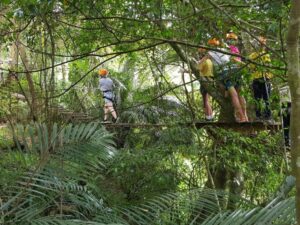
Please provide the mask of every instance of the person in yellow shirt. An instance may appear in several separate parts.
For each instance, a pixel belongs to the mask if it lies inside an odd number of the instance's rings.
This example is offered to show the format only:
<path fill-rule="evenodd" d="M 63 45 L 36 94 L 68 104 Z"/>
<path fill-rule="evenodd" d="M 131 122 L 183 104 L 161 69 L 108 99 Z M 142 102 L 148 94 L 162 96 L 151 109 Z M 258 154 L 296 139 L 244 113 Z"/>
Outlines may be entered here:
<path fill-rule="evenodd" d="M 271 94 L 271 85 L 270 80 L 273 76 L 273 74 L 267 71 L 263 66 L 258 66 L 250 63 L 251 78 L 252 82 L 252 87 L 254 96 L 256 103 L 256 119 L 260 121 L 262 120 L 269 122 L 273 121 L 270 107 L 270 103 L 269 99 Z M 250 54 L 249 59 L 258 63 L 262 65 L 268 65 L 271 61 L 270 55 L 266 51 L 265 47 L 266 43 L 266 38 L 261 36 L 253 42 L 254 47 L 256 51 Z"/>
<path fill-rule="evenodd" d="M 213 63 L 210 58 L 206 58 L 206 59 L 198 62 L 198 67 L 200 74 L 200 76 L 204 79 L 208 81 L 212 81 L 213 77 Z M 203 101 L 203 105 L 205 116 L 205 120 L 209 121 L 213 121 L 214 117 L 213 118 L 213 113 L 212 108 L 210 102 L 210 96 L 204 86 L 201 86 L 200 90 L 202 97 Z M 203 48 L 199 48 L 198 51 L 201 56 L 205 55 L 206 51 L 207 50 Z"/>

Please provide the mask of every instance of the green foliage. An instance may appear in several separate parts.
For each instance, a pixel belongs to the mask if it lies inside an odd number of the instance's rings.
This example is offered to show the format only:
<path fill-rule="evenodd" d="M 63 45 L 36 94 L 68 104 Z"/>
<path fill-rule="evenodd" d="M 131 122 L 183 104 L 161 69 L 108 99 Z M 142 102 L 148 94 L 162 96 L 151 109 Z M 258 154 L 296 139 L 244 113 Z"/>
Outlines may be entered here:
<path fill-rule="evenodd" d="M 0 127 L 0 149 L 3 149 L 8 148 L 13 145 L 13 141 L 7 127 L 3 126 L 4 127 Z"/>
<path fill-rule="evenodd" d="M 87 72 L 89 67 L 88 60 L 77 60 L 77 61 L 70 64 L 69 79 L 72 83 L 73 82 L 77 80 L 83 75 Z"/>
<path fill-rule="evenodd" d="M 92 209 L 103 210 L 103 201 L 87 190 L 87 187 L 93 189 L 93 179 L 90 184 L 87 182 L 91 173 L 96 174 L 105 168 L 105 163 L 113 156 L 114 151 L 111 145 L 110 135 L 106 133 L 95 123 L 89 124 L 83 124 L 74 126 L 70 125 L 59 128 L 56 124 L 49 130 L 44 124 L 35 124 L 27 126 L 19 126 L 14 130 L 16 143 L 18 148 L 17 152 L 7 152 L 7 159 L 11 163 L 6 164 L 6 172 L 5 177 L 9 190 L 4 195 L 6 196 L 1 207 L 3 221 L 10 222 L 14 221 L 15 224 L 24 224 L 25 221 L 30 221 L 38 218 L 43 215 L 54 215 L 63 211 L 67 214 L 71 213 L 75 216 L 80 214 L 78 210 L 82 212 L 87 212 Z M 12 207 L 19 212 L 16 214 L 12 214 Z"/>
<path fill-rule="evenodd" d="M 262 203 L 266 201 L 271 194 L 275 192 L 277 187 L 287 171 L 282 150 L 282 133 L 277 133 L 276 135 L 270 136 L 268 132 L 260 132 L 257 134 L 254 133 L 249 137 L 236 132 L 221 130 L 217 130 L 212 136 L 216 135 L 217 139 L 214 143 L 213 149 L 207 149 L 210 160 L 213 168 L 220 166 L 228 169 L 229 174 L 239 171 L 244 175 L 246 195 L 249 199 Z M 218 161 L 213 160 L 217 155 Z M 263 190 L 262 192 L 257 190 Z"/>
<path fill-rule="evenodd" d="M 164 148 L 163 149 L 157 148 L 146 148 L 148 149 L 124 150 L 112 163 L 112 167 L 109 168 L 108 179 L 113 179 L 118 187 L 122 190 L 124 196 L 123 198 L 130 202 L 140 201 L 149 196 L 153 196 L 153 194 L 172 190 L 176 190 L 179 180 L 176 176 L 176 171 L 178 168 L 174 161 L 172 162 L 173 157 L 171 152 Z"/>
<path fill-rule="evenodd" d="M 115 91 L 119 99 L 117 110 L 122 122 L 139 123 L 166 123 L 171 126 L 153 128 L 113 129 L 114 137 L 96 123 L 72 125 L 53 125 L 53 117 L 39 112 L 39 119 L 48 122 L 16 126 L 12 136 L 0 134 L 0 149 L 8 146 L 13 149 L 0 150 L 1 157 L 0 188 L 0 223 L 22 224 L 178 224 L 294 224 L 294 198 L 268 202 L 288 170 L 282 152 L 282 136 L 263 132 L 249 135 L 205 127 L 201 131 L 179 125 L 190 119 L 193 106 L 197 109 L 195 117 L 199 119 L 200 95 L 197 90 L 186 93 L 183 87 L 176 88 L 172 80 L 177 68 L 196 55 L 196 45 L 207 43 L 209 36 L 223 38 L 226 31 L 233 28 L 237 34 L 247 31 L 252 35 L 267 34 L 272 57 L 272 66 L 281 67 L 286 66 L 283 59 L 284 49 L 280 42 L 285 31 L 290 2 L 282 1 L 272 3 L 254 0 L 212 1 L 220 6 L 215 8 L 209 1 L 133 1 L 47 0 L 11 1 L 3 0 L 0 30 L 1 42 L 7 46 L 19 41 L 27 53 L 31 69 L 41 71 L 34 73 L 27 73 L 33 80 L 38 107 L 59 103 L 68 110 L 81 111 L 96 117 L 103 103 L 95 74 L 91 74 L 77 83 L 90 69 L 103 62 L 102 66 L 109 69 L 117 87 Z M 7 92 L 2 86 L 0 117 L 4 118 L 8 115 L 13 118 L 27 117 L 29 107 L 11 99 L 10 93 L 21 93 L 19 86 L 14 83 Z M 25 75 L 27 68 L 19 61 L 17 66 L 9 68 L 18 72 L 21 86 L 31 101 L 28 79 Z M 275 78 L 273 83 L 275 88 L 286 82 L 285 71 L 274 70 Z M 65 69 L 69 71 L 69 78 L 63 81 L 57 80 L 61 63 L 70 60 Z M 248 87 L 251 82 L 249 76 L 245 80 L 243 93 L 252 105 L 252 95 Z M 203 189 L 208 186 L 213 188 L 212 179 L 218 187 L 224 187 L 223 191 Z M 273 95 L 272 107 L 277 108 L 279 100 L 278 95 Z M 218 185 L 217 175 L 221 172 L 224 185 Z M 192 99 L 192 107 L 186 107 L 187 94 Z M 171 45 L 177 41 L 180 52 L 175 52 Z M 52 64 L 56 64 L 53 81 L 50 75 Z M 53 12 L 60 2 L 62 12 Z M 121 148 L 116 152 L 113 138 Z M 114 60 L 105 61 L 109 57 L 118 55 Z M 246 67 L 243 73 L 246 78 L 249 72 Z M 64 93 L 58 100 L 52 96 Z M 179 101 L 172 101 L 164 95 L 168 95 Z M 77 84 L 69 90 L 65 89 L 71 84 Z M 239 193 L 234 198 L 229 192 Z M 217 112 L 221 109 L 217 106 L 213 109 Z M 235 173 L 240 173 L 240 181 Z M 250 201 L 246 202 L 241 196 Z"/>
<path fill-rule="evenodd" d="M 186 161 L 192 152 L 183 157 L 180 150 L 179 145 L 189 148 L 189 143 L 176 141 L 174 145 L 166 146 L 166 141 L 170 141 L 182 135 L 181 131 L 175 129 L 161 136 L 164 140 L 161 147 L 126 150 L 115 152 L 112 147 L 111 136 L 104 131 L 95 123 L 90 124 L 72 125 L 61 127 L 54 125 L 50 130 L 44 124 L 35 124 L 28 126 L 16 126 L 15 131 L 15 137 L 19 150 L 27 153 L 11 151 L 3 160 L 8 163 L 3 164 L 6 169 L 2 172 L 7 188 L 11 187 L 9 192 L 5 192 L 1 207 L 3 222 L 12 222 L 17 225 L 27 223 L 33 224 L 46 223 L 76 224 L 76 222 L 83 224 L 109 224 L 113 223 L 120 224 L 201 224 L 219 224 L 223 221 L 246 221 L 251 225 L 263 220 L 265 224 L 290 224 L 294 219 L 294 209 L 293 199 L 272 202 L 264 208 L 256 208 L 252 210 L 253 206 L 238 197 L 232 198 L 227 193 L 213 190 L 200 189 L 178 192 L 177 189 L 184 173 L 189 172 L 183 170 Z M 225 132 L 227 145 L 247 144 L 251 146 L 251 140 L 244 138 L 235 139 L 239 134 Z M 250 161 L 249 155 L 239 159 L 226 156 L 225 151 L 238 155 L 238 149 L 225 146 L 218 151 L 223 152 L 223 160 L 231 160 L 232 164 L 237 161 Z M 226 210 L 233 203 L 239 205 L 240 209 L 232 213 Z M 249 165 L 253 168 L 262 169 L 259 165 Z M 245 146 L 244 155 L 249 147 Z M 263 133 L 259 138 L 266 138 Z M 223 130 L 217 132 L 222 135 Z"/>

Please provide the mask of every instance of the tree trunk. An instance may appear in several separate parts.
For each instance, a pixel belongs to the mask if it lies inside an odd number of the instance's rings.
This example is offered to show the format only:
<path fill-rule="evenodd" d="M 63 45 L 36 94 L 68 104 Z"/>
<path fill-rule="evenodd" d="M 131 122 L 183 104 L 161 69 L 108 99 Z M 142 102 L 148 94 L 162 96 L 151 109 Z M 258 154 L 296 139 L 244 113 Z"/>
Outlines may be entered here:
<path fill-rule="evenodd" d="M 296 179 L 296 213 L 298 224 L 300 224 L 300 167 L 300 122 L 298 118 L 300 114 L 300 80 L 299 45 L 300 17 L 300 0 L 293 0 L 292 2 L 290 16 L 290 21 L 288 29 L 287 42 L 287 53 L 288 73 L 288 77 L 291 94 L 292 102 L 291 123 L 290 132 L 291 140 L 292 162 L 292 172 Z"/>
<path fill-rule="evenodd" d="M 67 79 L 67 66 L 68 65 L 64 64 L 61 66 L 62 72 L 62 87 L 65 88 L 66 87 Z M 67 60 L 65 58 L 64 57 L 63 61 Z"/>
<path fill-rule="evenodd" d="M 30 109 L 31 118 L 36 121 L 36 112 L 35 110 L 39 107 L 36 107 L 36 100 L 34 84 L 31 75 L 28 71 L 30 68 L 25 50 L 24 50 L 23 46 L 19 45 L 18 40 L 17 38 L 13 44 L 10 51 L 11 62 L 10 63 L 10 69 L 11 71 L 15 71 L 19 62 L 19 55 L 24 66 L 26 73 L 25 73 L 29 88 L 29 93 L 30 91 L 31 98 L 28 98 L 25 92 L 22 90 L 27 102 Z M 21 84 L 18 85 L 21 87 Z"/>
<path fill-rule="evenodd" d="M 38 108 L 36 102 L 36 94 L 33 80 L 30 72 L 29 72 L 31 69 L 26 52 L 23 46 L 19 45 L 18 40 L 17 42 L 17 46 L 18 52 L 20 56 L 22 63 L 24 66 L 26 73 L 25 72 L 27 82 L 28 82 L 29 91 L 31 96 L 31 106 L 30 104 L 31 112 L 31 120 L 32 118 L 35 122 L 37 120 L 37 116 L 36 109 Z"/>
<path fill-rule="evenodd" d="M 224 98 L 224 90 L 215 87 L 219 87 L 219 83 L 214 85 L 210 83 L 202 81 L 196 64 L 193 60 L 189 58 L 177 44 L 171 42 L 170 45 L 174 50 L 182 61 L 186 62 L 191 69 L 192 73 L 199 79 L 200 85 L 204 86 L 210 95 L 217 101 L 220 106 L 220 110 L 219 121 L 230 122 L 235 122 L 234 114 L 234 110 L 231 102 L 230 97 Z M 234 180 L 233 176 L 229 177 L 227 176 L 229 172 L 226 167 L 221 166 L 217 166 L 214 171 L 210 171 L 214 184 L 213 186 L 210 182 L 207 183 L 209 187 L 215 186 L 213 188 L 224 190 L 226 187 L 228 179 Z"/>

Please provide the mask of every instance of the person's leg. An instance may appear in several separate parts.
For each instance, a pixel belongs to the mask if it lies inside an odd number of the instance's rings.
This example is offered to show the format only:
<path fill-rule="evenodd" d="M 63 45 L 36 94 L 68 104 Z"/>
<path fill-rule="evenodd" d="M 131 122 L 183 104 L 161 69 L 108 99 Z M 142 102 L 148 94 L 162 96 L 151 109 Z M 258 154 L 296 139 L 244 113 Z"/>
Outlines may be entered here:
<path fill-rule="evenodd" d="M 228 76 L 228 74 L 226 74 L 224 77 L 226 78 L 222 80 L 223 84 L 225 87 L 228 93 L 231 98 L 232 103 L 234 110 L 234 115 L 237 121 L 240 122 L 247 122 L 247 120 L 243 112 L 242 108 L 236 89 L 235 89 L 233 80 L 231 80 Z M 228 73 L 228 71 L 226 71 L 227 73 Z"/>
<path fill-rule="evenodd" d="M 256 118 L 259 119 L 262 117 L 260 103 L 260 101 L 262 97 L 260 83 L 258 79 L 254 79 L 252 83 L 252 87 L 255 103 Z"/>
<path fill-rule="evenodd" d="M 106 103 L 107 109 L 108 109 L 108 113 L 110 113 L 115 120 L 117 119 L 117 115 L 115 110 L 113 106 L 113 103 L 110 101 Z"/>
<path fill-rule="evenodd" d="M 204 96 L 204 99 L 206 119 L 212 120 L 213 118 L 213 113 L 212 108 L 210 102 L 210 97 L 208 93 Z"/>
<path fill-rule="evenodd" d="M 270 119 L 272 118 L 270 106 L 270 100 L 269 102 L 271 91 L 271 85 L 269 81 L 264 82 L 261 86 L 262 94 L 262 96 L 264 103 L 263 115 L 264 119 Z"/>
<path fill-rule="evenodd" d="M 287 104 L 282 104 L 282 114 L 283 128 L 284 134 L 285 146 L 290 146 L 289 130 L 290 124 L 290 104 L 286 103 Z"/>
<path fill-rule="evenodd" d="M 117 119 L 117 115 L 115 110 L 113 106 L 111 106 L 110 109 L 110 111 L 112 115 L 115 120 Z"/>
<path fill-rule="evenodd" d="M 105 92 L 104 95 L 105 107 L 105 111 L 104 120 L 107 120 L 108 116 L 108 114 L 111 114 L 113 118 L 114 123 L 117 119 L 117 115 L 113 105 L 113 102 L 114 96 L 112 92 Z"/>
<path fill-rule="evenodd" d="M 211 107 L 210 100 L 210 96 L 207 92 L 205 99 L 207 112 L 207 115 L 211 117 L 212 119 L 213 115 L 212 106 Z"/>
<path fill-rule="evenodd" d="M 288 102 L 287 115 L 287 125 L 286 123 L 287 129 L 287 146 L 290 146 L 291 145 L 290 140 L 290 127 L 291 113 L 291 109 L 292 105 L 291 107 L 291 102 Z"/>
<path fill-rule="evenodd" d="M 232 86 L 228 88 L 228 92 L 231 98 L 232 104 L 234 108 L 234 110 L 236 113 L 238 118 L 238 122 L 245 122 L 247 121 L 242 109 L 236 89 Z"/>
<path fill-rule="evenodd" d="M 205 117 L 208 121 L 209 120 L 213 119 L 212 107 L 211 107 L 209 99 L 209 95 L 207 91 L 203 88 L 201 88 L 201 93 L 203 101 L 203 107 L 205 115 Z"/>
<path fill-rule="evenodd" d="M 240 94 L 241 89 L 240 91 L 240 87 L 236 87 L 236 89 L 240 103 L 240 104 L 242 108 L 242 110 L 247 122 L 249 121 L 248 118 L 246 106 L 246 102 L 245 98 Z"/>
<path fill-rule="evenodd" d="M 108 108 L 107 103 L 105 103 L 104 108 L 104 121 L 107 121 L 109 112 L 109 106 Z"/>
<path fill-rule="evenodd" d="M 218 85 L 221 92 L 224 93 L 224 97 L 227 98 L 228 96 L 228 92 L 226 86 L 227 81 L 228 83 L 228 79 L 227 79 L 229 71 L 227 70 L 223 70 L 222 72 L 221 70 L 217 76 L 219 80 L 219 84 Z"/>
<path fill-rule="evenodd" d="M 241 107 L 242 107 L 242 110 L 247 122 L 249 121 L 248 118 L 246 106 L 246 102 L 245 98 L 241 95 L 241 87 L 243 83 L 243 76 L 241 72 L 241 68 L 236 68 L 235 72 L 234 73 L 234 86 L 237 92 Z"/>

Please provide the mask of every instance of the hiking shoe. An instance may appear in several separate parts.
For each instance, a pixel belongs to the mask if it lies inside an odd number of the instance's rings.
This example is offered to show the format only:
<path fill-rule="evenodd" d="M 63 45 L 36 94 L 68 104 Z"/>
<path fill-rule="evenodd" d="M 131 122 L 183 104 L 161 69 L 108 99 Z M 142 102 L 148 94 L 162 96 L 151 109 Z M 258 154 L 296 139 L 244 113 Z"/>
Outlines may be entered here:
<path fill-rule="evenodd" d="M 247 118 L 243 118 L 241 119 L 237 119 L 236 122 L 239 123 L 245 123 L 249 122 Z"/>
<path fill-rule="evenodd" d="M 247 123 L 250 122 L 245 119 L 241 120 L 237 120 L 236 123 L 241 123 L 239 124 L 243 123 Z"/>
<path fill-rule="evenodd" d="M 119 117 L 115 118 L 117 119 L 113 118 L 112 121 L 114 123 L 120 122 L 119 121 Z"/>
<path fill-rule="evenodd" d="M 274 119 L 266 119 L 262 121 L 268 125 L 272 125 L 276 123 Z"/>
<path fill-rule="evenodd" d="M 214 120 L 214 118 L 205 118 L 205 121 L 208 122 L 213 122 Z"/>
<path fill-rule="evenodd" d="M 205 116 L 205 121 L 209 122 L 213 122 L 214 120 L 214 116 Z"/>
<path fill-rule="evenodd" d="M 255 117 L 257 118 L 253 119 L 253 122 L 265 122 L 263 121 L 265 120 L 260 117 Z"/>

